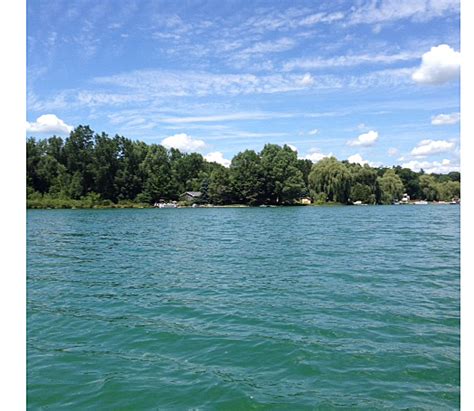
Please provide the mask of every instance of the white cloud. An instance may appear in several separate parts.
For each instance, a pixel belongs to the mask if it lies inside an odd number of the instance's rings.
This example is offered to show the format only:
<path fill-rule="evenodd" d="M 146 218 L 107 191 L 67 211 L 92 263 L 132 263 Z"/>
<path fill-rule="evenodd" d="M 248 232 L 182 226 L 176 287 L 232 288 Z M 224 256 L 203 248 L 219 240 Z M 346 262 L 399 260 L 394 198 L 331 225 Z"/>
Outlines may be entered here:
<path fill-rule="evenodd" d="M 291 144 L 286 144 L 290 149 L 296 152 L 298 152 L 298 151 L 297 147 Z"/>
<path fill-rule="evenodd" d="M 311 75 L 310 73 L 305 73 L 303 77 L 302 78 L 298 80 L 298 84 L 299 84 L 302 86 L 310 86 L 314 84 L 314 79 Z"/>
<path fill-rule="evenodd" d="M 56 115 L 52 114 L 46 114 L 37 118 L 35 122 L 31 123 L 26 121 L 26 131 L 32 133 L 50 133 L 67 134 L 73 130 L 72 126 L 66 124 L 63 120 L 59 119 Z"/>
<path fill-rule="evenodd" d="M 260 42 L 256 43 L 252 46 L 239 52 L 238 55 L 253 54 L 261 54 L 273 52 L 280 52 L 288 50 L 295 46 L 295 41 L 290 38 L 284 37 L 274 41 L 268 41 Z"/>
<path fill-rule="evenodd" d="M 377 131 L 372 130 L 365 133 L 359 135 L 357 139 L 348 141 L 347 144 L 351 146 L 372 146 L 377 141 L 379 136 Z"/>
<path fill-rule="evenodd" d="M 455 147 L 455 143 L 451 141 L 441 140 L 434 140 L 426 139 L 418 143 L 417 146 L 412 149 L 410 154 L 414 156 L 421 157 L 439 153 L 448 152 L 452 151 Z"/>
<path fill-rule="evenodd" d="M 369 23 L 392 22 L 401 19 L 410 19 L 414 21 L 428 21 L 436 17 L 450 14 L 459 13 L 459 0 L 437 0 L 433 1 L 419 0 L 384 0 L 380 1 L 372 1 L 355 10 L 350 17 L 351 24 Z"/>
<path fill-rule="evenodd" d="M 206 146 L 205 142 L 203 140 L 195 139 L 191 137 L 184 133 L 179 133 L 181 134 L 176 134 L 163 139 L 161 143 L 164 147 L 169 148 L 175 148 L 184 151 L 196 151 L 202 149 Z"/>
<path fill-rule="evenodd" d="M 301 158 L 310 160 L 314 163 L 315 163 L 325 158 L 333 156 L 333 153 L 326 154 L 322 153 L 319 149 L 313 148 L 314 149 L 310 149 L 308 154 Z"/>
<path fill-rule="evenodd" d="M 356 163 L 362 165 L 370 163 L 366 160 L 363 160 L 362 156 L 359 154 L 355 154 L 348 157 L 348 161 L 351 163 Z"/>
<path fill-rule="evenodd" d="M 219 152 L 211 152 L 204 156 L 205 160 L 209 162 L 215 162 L 224 166 L 225 167 L 229 167 L 231 163 L 231 161 L 223 157 L 223 153 Z"/>
<path fill-rule="evenodd" d="M 351 163 L 363 165 L 367 164 L 371 166 L 372 167 L 376 167 L 380 166 L 380 163 L 377 163 L 366 160 L 365 161 L 359 153 L 358 153 L 348 157 L 349 164 L 350 163 Z"/>
<path fill-rule="evenodd" d="M 458 123 L 460 120 L 460 114 L 458 111 L 457 113 L 445 114 L 440 114 L 433 117 L 432 116 L 431 124 L 434 125 L 449 125 Z"/>
<path fill-rule="evenodd" d="M 166 123 L 173 123 L 171 124 L 210 122 L 232 121 L 251 120 L 262 120 L 274 118 L 279 118 L 292 117 L 292 114 L 284 113 L 275 113 L 253 112 L 238 112 L 236 113 L 223 114 L 204 116 L 174 117 L 164 118 L 159 121 Z"/>
<path fill-rule="evenodd" d="M 459 171 L 460 168 L 458 164 L 453 164 L 449 159 L 443 159 L 441 162 L 437 161 L 429 162 L 431 161 L 424 161 L 412 160 L 407 162 L 400 165 L 404 168 L 409 168 L 414 171 L 418 171 L 422 169 L 427 173 L 441 173 L 443 174 L 448 173 L 451 171 Z"/>
<path fill-rule="evenodd" d="M 456 51 L 446 44 L 442 44 L 431 48 L 431 50 L 423 54 L 422 58 L 422 62 L 420 66 L 412 75 L 412 80 L 421 84 L 428 84 L 433 85 L 445 83 L 454 80 L 458 78 L 459 74 L 461 59 L 460 53 Z"/>
<path fill-rule="evenodd" d="M 334 21 L 340 20 L 344 18 L 344 14 L 341 12 L 336 12 L 328 14 L 324 13 L 320 13 L 312 14 L 304 18 L 300 21 L 299 20 L 299 25 L 304 26 L 308 26 L 313 25 L 319 23 L 330 23 Z"/>
<path fill-rule="evenodd" d="M 308 130 L 308 135 L 315 135 L 320 131 L 317 129 L 313 129 L 309 131 Z"/>
<path fill-rule="evenodd" d="M 295 69 L 316 69 L 338 67 L 348 67 L 366 64 L 370 65 L 379 64 L 389 64 L 417 59 L 419 57 L 419 53 L 411 52 L 402 52 L 395 54 L 356 54 L 337 56 L 338 57 L 324 58 L 319 57 L 313 58 L 297 58 L 284 63 L 283 68 L 286 71 L 291 71 Z"/>

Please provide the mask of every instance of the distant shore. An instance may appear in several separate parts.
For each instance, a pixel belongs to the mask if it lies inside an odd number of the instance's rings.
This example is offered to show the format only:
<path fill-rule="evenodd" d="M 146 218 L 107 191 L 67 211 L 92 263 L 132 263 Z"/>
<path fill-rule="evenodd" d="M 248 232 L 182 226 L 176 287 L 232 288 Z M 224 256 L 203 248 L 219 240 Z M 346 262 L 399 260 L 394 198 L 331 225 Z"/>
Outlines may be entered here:
<path fill-rule="evenodd" d="M 50 203 L 46 204 L 32 203 L 34 204 L 27 204 L 27 209 L 51 210 L 52 209 L 161 209 L 150 204 L 136 203 L 100 204 L 93 204 L 83 203 L 79 200 L 72 200 L 70 201 L 59 201 L 55 204 Z M 356 207 L 365 206 L 376 206 L 379 204 L 347 204 L 331 202 L 325 203 L 300 204 L 284 205 L 249 205 L 243 204 L 215 205 L 207 204 L 192 206 L 194 205 L 176 205 L 176 207 L 164 207 L 167 208 L 174 208 L 178 209 L 189 208 L 260 208 L 305 207 L 324 207 L 347 206 L 352 206 Z M 408 206 L 413 205 L 458 205 L 461 203 L 439 202 L 432 201 L 434 202 L 427 202 L 424 204 L 417 202 L 401 203 L 392 205 Z"/>

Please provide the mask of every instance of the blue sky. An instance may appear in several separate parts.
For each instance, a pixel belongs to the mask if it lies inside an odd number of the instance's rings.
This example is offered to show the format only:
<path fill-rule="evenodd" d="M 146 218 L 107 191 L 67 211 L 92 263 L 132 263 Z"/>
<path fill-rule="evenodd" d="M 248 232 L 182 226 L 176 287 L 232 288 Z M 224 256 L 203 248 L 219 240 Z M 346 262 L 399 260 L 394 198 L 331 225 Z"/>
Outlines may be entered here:
<path fill-rule="evenodd" d="M 299 157 L 317 160 L 332 154 L 341 160 L 387 166 L 398 164 L 431 172 L 459 171 L 459 65 L 459 2 L 448 0 L 346 1 L 99 1 L 31 1 L 27 2 L 27 135 L 42 138 L 53 134 L 66 136 L 71 127 L 86 123 L 96 131 L 202 153 L 207 158 L 227 165 L 232 156 L 245 149 L 261 150 L 265 143 L 288 144 L 297 149 Z"/>

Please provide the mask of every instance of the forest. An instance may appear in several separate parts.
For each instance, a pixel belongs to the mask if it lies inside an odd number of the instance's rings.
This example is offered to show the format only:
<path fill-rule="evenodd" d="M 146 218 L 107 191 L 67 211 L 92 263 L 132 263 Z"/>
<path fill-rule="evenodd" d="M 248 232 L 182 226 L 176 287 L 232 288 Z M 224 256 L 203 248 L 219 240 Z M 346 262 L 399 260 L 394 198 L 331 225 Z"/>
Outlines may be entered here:
<path fill-rule="evenodd" d="M 335 157 L 325 158 L 314 164 L 309 160 L 298 158 L 296 152 L 286 145 L 266 144 L 260 153 L 247 149 L 234 156 L 228 168 L 214 162 L 207 162 L 200 153 L 185 153 L 173 148 L 167 149 L 161 145 L 136 141 L 117 135 L 110 137 L 106 133 L 97 134 L 88 126 L 80 125 L 73 130 L 66 139 L 56 136 L 45 139 L 28 138 L 26 143 L 27 159 L 27 206 L 31 208 L 114 207 L 145 207 L 161 201 L 178 201 L 185 191 L 198 191 L 202 193 L 199 202 L 205 204 L 223 205 L 240 204 L 253 206 L 262 205 L 289 205 L 298 204 L 301 198 L 310 198 L 314 204 L 334 203 L 351 204 L 356 201 L 368 204 L 391 204 L 406 193 L 413 199 L 421 199 L 431 201 L 449 201 L 460 196 L 460 173 L 428 174 L 397 166 L 376 168 L 337 160 Z"/>

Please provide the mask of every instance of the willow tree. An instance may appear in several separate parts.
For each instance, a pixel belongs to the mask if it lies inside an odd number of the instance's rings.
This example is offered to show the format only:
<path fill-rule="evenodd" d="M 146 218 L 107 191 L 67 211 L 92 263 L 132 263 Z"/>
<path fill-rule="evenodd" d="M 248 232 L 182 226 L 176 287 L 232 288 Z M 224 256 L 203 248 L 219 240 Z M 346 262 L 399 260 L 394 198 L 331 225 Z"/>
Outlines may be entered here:
<path fill-rule="evenodd" d="M 352 178 L 351 174 L 347 165 L 339 161 L 334 157 L 325 158 L 314 164 L 309 175 L 309 187 L 314 197 L 320 197 L 323 192 L 326 197 L 327 201 L 330 201 L 342 203 L 346 203 L 349 201 Z"/>
<path fill-rule="evenodd" d="M 393 169 L 388 169 L 383 176 L 378 178 L 378 181 L 381 192 L 381 200 L 383 204 L 391 204 L 395 200 L 400 199 L 403 194 L 405 189 L 402 181 Z"/>

